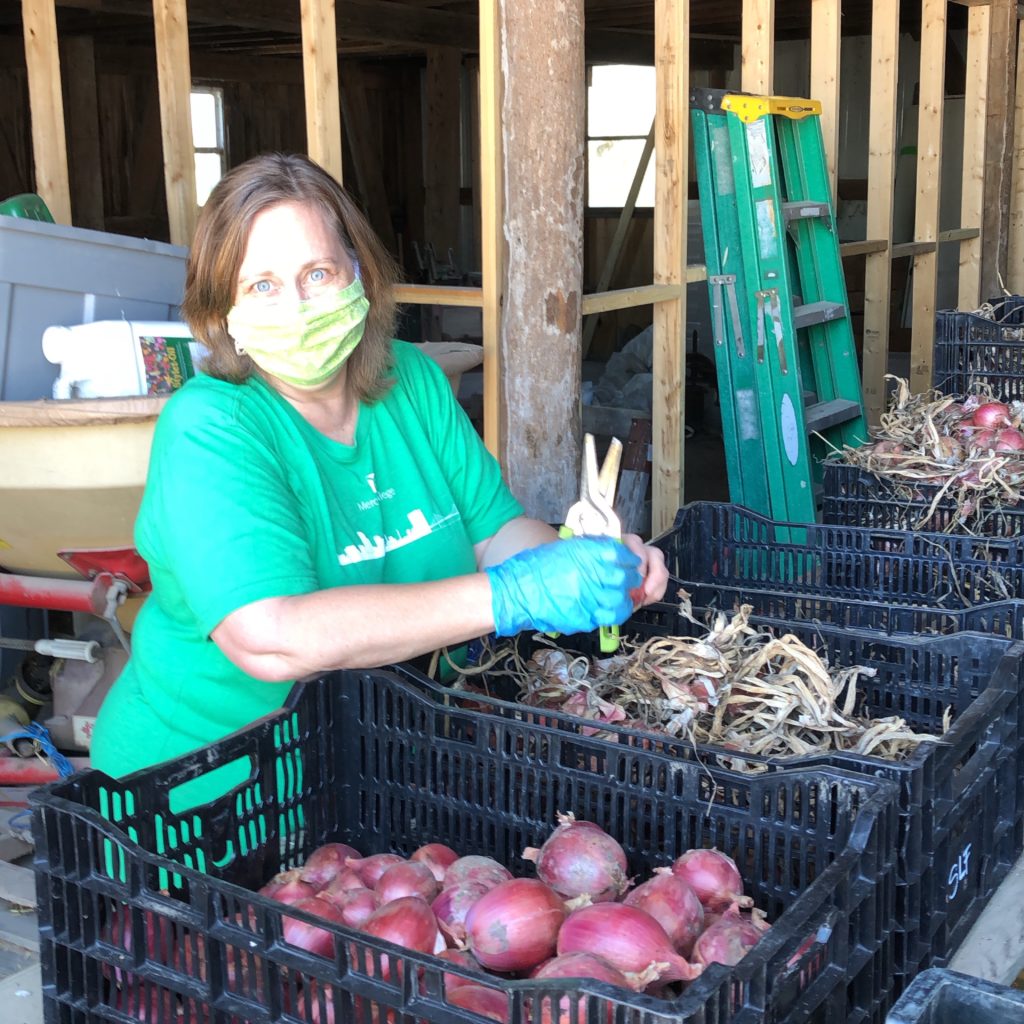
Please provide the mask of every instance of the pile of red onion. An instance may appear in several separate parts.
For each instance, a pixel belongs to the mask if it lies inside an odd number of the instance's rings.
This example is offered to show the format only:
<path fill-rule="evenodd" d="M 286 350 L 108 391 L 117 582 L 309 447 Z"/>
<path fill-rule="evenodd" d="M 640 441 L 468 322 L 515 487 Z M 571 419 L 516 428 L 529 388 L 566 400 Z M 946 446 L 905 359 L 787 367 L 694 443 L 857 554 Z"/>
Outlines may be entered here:
<path fill-rule="evenodd" d="M 358 949 L 330 927 L 337 924 L 421 954 L 441 955 L 445 960 L 444 989 L 450 1003 L 498 1021 L 509 1020 L 510 1002 L 499 978 L 579 978 L 603 981 L 625 989 L 673 998 L 710 963 L 736 964 L 768 926 L 742 891 L 742 881 L 734 862 L 716 850 L 690 850 L 637 884 L 629 875 L 625 854 L 618 842 L 597 825 L 560 814 L 559 823 L 541 847 L 525 849 L 523 858 L 535 863 L 537 877 L 515 877 L 505 866 L 486 856 L 462 855 L 442 844 L 430 843 L 406 858 L 388 852 L 364 857 L 346 844 L 330 843 L 316 850 L 302 867 L 278 874 L 259 890 L 261 894 L 303 913 L 309 920 L 288 913 L 282 916 L 282 941 L 328 960 L 349 955 Z M 382 953 L 364 953 L 359 970 L 399 984 L 406 964 Z M 563 1024 L 585 1017 L 585 994 L 574 1011 L 568 998 L 543 1000 L 542 1024 Z M 334 1010 L 328 990 L 308 994 L 315 1021 L 333 1022 Z M 123 919 L 116 919 L 109 938 L 115 945 L 131 947 Z"/>

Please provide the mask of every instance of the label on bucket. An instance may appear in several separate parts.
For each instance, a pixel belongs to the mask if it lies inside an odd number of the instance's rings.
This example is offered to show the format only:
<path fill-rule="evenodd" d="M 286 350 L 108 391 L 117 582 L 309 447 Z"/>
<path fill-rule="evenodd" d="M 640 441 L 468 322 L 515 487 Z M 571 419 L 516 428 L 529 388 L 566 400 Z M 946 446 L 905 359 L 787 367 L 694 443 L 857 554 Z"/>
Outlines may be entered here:
<path fill-rule="evenodd" d="M 185 381 L 194 376 L 195 372 L 188 338 L 163 337 L 155 336 L 139 336 L 138 341 L 143 360 L 146 388 L 146 393 L 150 395 L 168 394 L 180 388 Z"/>

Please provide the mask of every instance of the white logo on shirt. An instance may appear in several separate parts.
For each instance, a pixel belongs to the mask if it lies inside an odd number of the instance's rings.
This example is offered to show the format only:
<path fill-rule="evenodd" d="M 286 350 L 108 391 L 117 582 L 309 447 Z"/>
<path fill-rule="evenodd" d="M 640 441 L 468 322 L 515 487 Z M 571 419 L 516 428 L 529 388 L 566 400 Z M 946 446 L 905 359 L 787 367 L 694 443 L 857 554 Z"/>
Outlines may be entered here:
<path fill-rule="evenodd" d="M 374 472 L 366 475 L 366 479 L 367 484 L 373 493 L 374 497 L 357 503 L 357 508 L 364 512 L 373 509 L 383 501 L 387 501 L 393 499 L 395 495 L 395 488 L 389 488 L 382 492 L 378 492 Z"/>
<path fill-rule="evenodd" d="M 356 534 L 360 543 L 347 545 L 342 553 L 337 556 L 340 565 L 350 565 L 382 558 L 388 553 L 429 536 L 434 531 L 445 526 L 448 522 L 460 518 L 460 513 L 454 508 L 446 515 L 436 515 L 429 523 L 422 509 L 415 509 L 408 514 L 407 519 L 410 525 L 408 529 L 393 536 L 376 535 L 371 538 L 361 531 Z"/>

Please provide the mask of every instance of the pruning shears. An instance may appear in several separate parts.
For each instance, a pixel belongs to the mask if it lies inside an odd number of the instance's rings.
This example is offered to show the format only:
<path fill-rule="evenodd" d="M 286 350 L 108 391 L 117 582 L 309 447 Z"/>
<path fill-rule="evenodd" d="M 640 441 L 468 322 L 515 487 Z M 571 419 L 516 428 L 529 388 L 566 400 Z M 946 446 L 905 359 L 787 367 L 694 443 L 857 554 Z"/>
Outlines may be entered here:
<path fill-rule="evenodd" d="M 607 536 L 621 541 L 621 523 L 613 508 L 623 448 L 621 441 L 613 437 L 600 469 L 598 468 L 594 436 L 588 432 L 584 437 L 584 456 L 581 472 L 580 497 L 570 508 L 559 532 L 560 537 L 585 536 Z M 601 627 L 599 635 L 600 649 L 603 653 L 613 653 L 619 647 L 619 627 Z"/>

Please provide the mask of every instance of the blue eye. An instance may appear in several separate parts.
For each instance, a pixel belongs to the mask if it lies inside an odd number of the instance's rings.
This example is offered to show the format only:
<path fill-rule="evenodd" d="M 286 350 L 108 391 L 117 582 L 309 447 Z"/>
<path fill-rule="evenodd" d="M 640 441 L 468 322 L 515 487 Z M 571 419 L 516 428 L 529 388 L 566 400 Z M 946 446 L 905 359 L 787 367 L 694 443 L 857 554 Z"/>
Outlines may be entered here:
<path fill-rule="evenodd" d="M 326 280 L 327 274 L 323 268 L 316 268 L 310 272 L 309 276 L 311 283 L 321 283 Z"/>
<path fill-rule="evenodd" d="M 252 287 L 253 291 L 260 294 L 266 294 L 270 292 L 272 287 L 270 282 L 266 280 L 258 280 Z"/>

